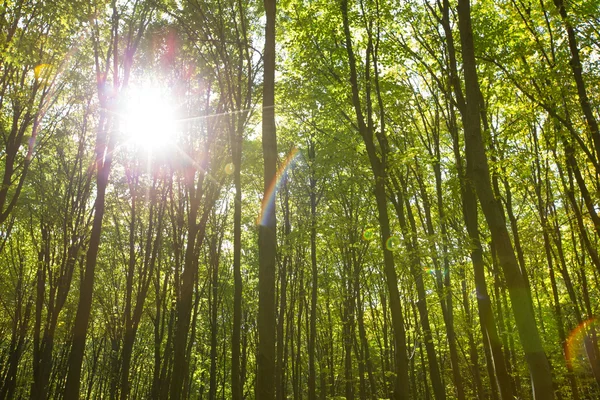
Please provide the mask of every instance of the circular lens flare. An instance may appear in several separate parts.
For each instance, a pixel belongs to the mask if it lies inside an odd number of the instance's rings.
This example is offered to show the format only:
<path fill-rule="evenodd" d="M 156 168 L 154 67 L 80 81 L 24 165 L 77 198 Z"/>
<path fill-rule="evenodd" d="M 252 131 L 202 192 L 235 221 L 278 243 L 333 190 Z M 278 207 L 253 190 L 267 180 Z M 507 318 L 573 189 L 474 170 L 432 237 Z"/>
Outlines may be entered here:
<path fill-rule="evenodd" d="M 386 249 L 390 251 L 396 251 L 399 249 L 400 245 L 400 239 L 396 236 L 390 236 L 386 241 Z"/>
<path fill-rule="evenodd" d="M 368 228 L 363 231 L 362 239 L 366 241 L 370 241 L 374 239 L 375 237 L 375 232 L 374 228 Z"/>

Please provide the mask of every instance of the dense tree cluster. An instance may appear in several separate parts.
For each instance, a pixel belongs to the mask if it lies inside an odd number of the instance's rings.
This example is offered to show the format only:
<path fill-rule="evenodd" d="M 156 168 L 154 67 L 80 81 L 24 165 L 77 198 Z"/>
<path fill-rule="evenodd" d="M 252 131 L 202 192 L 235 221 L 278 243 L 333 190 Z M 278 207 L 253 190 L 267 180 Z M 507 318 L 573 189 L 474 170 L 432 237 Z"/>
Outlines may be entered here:
<path fill-rule="evenodd" d="M 4 0 L 0 10 L 0 399 L 280 399 L 594 399 L 600 397 L 600 254 L 600 3 L 594 0 L 263 0 Z"/>

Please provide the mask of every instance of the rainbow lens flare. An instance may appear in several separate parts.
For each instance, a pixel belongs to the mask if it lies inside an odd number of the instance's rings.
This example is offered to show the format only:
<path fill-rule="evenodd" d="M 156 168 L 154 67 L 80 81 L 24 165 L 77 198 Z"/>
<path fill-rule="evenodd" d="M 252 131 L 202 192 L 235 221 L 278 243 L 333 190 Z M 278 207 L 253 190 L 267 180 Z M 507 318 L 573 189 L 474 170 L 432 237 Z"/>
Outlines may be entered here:
<path fill-rule="evenodd" d="M 288 170 L 293 164 L 293 162 L 299 153 L 295 147 L 288 155 L 282 164 L 274 179 L 270 184 L 266 192 L 262 202 L 261 210 L 257 219 L 257 223 L 264 226 L 267 222 L 269 215 L 274 211 L 275 195 L 283 178 Z"/>

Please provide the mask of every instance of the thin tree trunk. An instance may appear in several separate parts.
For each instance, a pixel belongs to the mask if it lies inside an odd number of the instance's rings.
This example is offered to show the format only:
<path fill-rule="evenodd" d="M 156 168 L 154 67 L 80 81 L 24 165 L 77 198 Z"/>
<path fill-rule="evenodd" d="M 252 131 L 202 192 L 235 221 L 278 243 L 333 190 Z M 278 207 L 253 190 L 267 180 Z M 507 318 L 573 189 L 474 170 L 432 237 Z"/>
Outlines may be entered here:
<path fill-rule="evenodd" d="M 178 291 L 176 310 L 176 319 L 174 328 L 173 345 L 173 353 L 174 357 L 173 362 L 172 379 L 170 379 L 170 398 L 173 400 L 179 400 L 184 390 L 184 384 L 188 361 L 186 357 L 186 352 L 191 314 L 193 306 L 193 289 L 196 279 L 198 266 L 196 258 L 196 244 L 199 228 L 196 221 L 197 217 L 199 199 L 197 197 L 190 206 L 190 212 L 188 216 L 188 229 L 187 246 L 185 251 L 184 262 L 185 267 L 180 279 L 181 284 Z M 191 186 L 188 182 L 190 192 L 194 191 L 193 180 Z"/>
<path fill-rule="evenodd" d="M 429 372 L 435 398 L 439 400 L 445 399 L 446 395 L 444 386 L 443 386 L 435 352 L 429 319 L 429 313 L 427 308 L 426 295 L 423 279 L 423 273 L 416 240 L 416 225 L 409 201 L 405 196 L 407 192 L 407 188 L 406 184 L 402 178 L 400 184 L 393 176 L 392 181 L 396 190 L 396 194 L 397 198 L 393 197 L 392 201 L 395 207 L 402 232 L 404 237 L 404 241 L 409 260 L 410 268 L 417 290 L 417 307 L 422 328 L 428 362 Z M 406 216 L 403 208 L 406 207 Z"/>
<path fill-rule="evenodd" d="M 242 286 L 241 263 L 241 240 L 242 206 L 241 167 L 242 145 L 243 137 L 235 135 L 231 140 L 233 168 L 233 176 L 235 191 L 233 224 L 234 222 L 233 253 L 234 297 L 233 302 L 233 317 L 231 361 L 231 380 L 232 400 L 242 400 L 243 396 L 243 387 L 240 377 L 240 355 L 241 331 L 242 309 Z"/>
<path fill-rule="evenodd" d="M 558 10 L 562 20 L 566 28 L 569 47 L 571 55 L 570 65 L 576 84 L 579 102 L 585 118 L 590 135 L 596 151 L 596 162 L 600 157 L 600 134 L 597 120 L 593 112 L 591 103 L 587 94 L 587 90 L 583 76 L 583 71 L 575 30 L 571 23 L 572 19 L 569 17 L 563 0 L 554 0 L 554 3 Z"/>
<path fill-rule="evenodd" d="M 462 299 L 462 303 L 465 315 L 465 319 L 470 328 L 467 328 L 467 332 L 469 348 L 469 359 L 471 363 L 470 369 L 471 369 L 473 376 L 475 389 L 474 391 L 478 399 L 483 399 L 484 394 L 483 385 L 481 379 L 478 351 L 476 346 L 472 327 L 474 322 L 466 284 L 466 266 L 458 273 L 461 277 Z M 484 332 L 484 346 L 486 354 L 489 352 L 489 346 Z M 491 384 L 495 383 L 493 372 L 490 376 Z M 488 360 L 490 358 L 486 356 Z"/>
<path fill-rule="evenodd" d="M 302 357 L 303 355 L 301 350 L 302 340 L 302 319 L 304 315 L 305 298 L 306 294 L 305 290 L 304 271 L 302 263 L 296 262 L 296 268 L 300 269 L 299 276 L 299 284 L 297 301 L 298 303 L 298 311 L 296 323 L 296 330 L 297 336 L 295 344 L 296 345 L 295 356 L 295 370 L 293 386 L 294 386 L 295 400 L 302 400 L 302 391 L 303 387 L 302 382 L 302 364 L 303 366 Z"/>
<path fill-rule="evenodd" d="M 41 243 L 41 247 L 38 251 L 38 262 L 36 278 L 36 299 L 35 316 L 33 336 L 33 374 L 34 380 L 31 391 L 31 399 L 45 399 L 47 389 L 46 385 L 42 383 L 44 370 L 48 370 L 48 366 L 41 364 L 41 358 L 43 357 L 45 340 L 40 341 L 42 318 L 42 310 L 45 298 L 46 280 L 46 269 L 49 262 L 50 254 L 50 248 L 48 227 L 44 224 L 42 219 L 41 234 L 42 238 Z M 50 301 L 48 313 L 52 315 L 53 301 Z M 52 297 L 52 289 L 50 289 L 51 295 Z"/>
<path fill-rule="evenodd" d="M 353 371 L 352 348 L 353 341 L 352 328 L 354 324 L 352 305 L 353 301 L 351 293 L 350 270 L 350 260 L 345 260 L 344 263 L 345 268 L 343 280 L 344 290 L 345 293 L 343 303 L 343 335 L 344 357 L 344 389 L 345 399 L 350 400 L 354 400 L 354 386 Z"/>
<path fill-rule="evenodd" d="M 32 300 L 25 297 L 25 276 L 24 269 L 25 261 L 23 256 L 19 254 L 14 262 L 18 263 L 18 276 L 15 290 L 17 298 L 15 311 L 11 328 L 11 338 L 9 347 L 7 364 L 4 379 L 0 386 L 0 398 L 1 400 L 14 398 L 17 385 L 17 374 L 21 357 L 23 353 L 28 329 L 31 312 Z"/>
<path fill-rule="evenodd" d="M 447 250 L 447 235 L 443 200 L 439 150 L 439 133 L 433 133 L 435 150 L 434 155 L 435 159 L 433 167 L 434 171 L 437 203 L 440 220 L 440 231 L 442 239 L 442 252 L 443 272 L 439 270 L 439 262 L 437 254 L 437 248 L 435 244 L 431 244 L 431 250 L 433 263 L 436 268 L 435 274 L 436 286 L 444 321 L 448 343 L 453 379 L 455 386 L 458 400 L 465 400 L 464 388 L 460 372 L 454 327 L 453 300 L 450 282 L 450 275 L 449 260 Z M 419 184 L 425 217 L 427 233 L 432 238 L 436 237 L 431 214 L 431 204 L 422 178 L 417 171 L 417 179 Z"/>
<path fill-rule="evenodd" d="M 280 282 L 279 287 L 280 295 L 278 317 L 277 324 L 276 369 L 275 373 L 276 389 L 276 398 L 279 400 L 284 400 L 286 395 L 285 384 L 286 360 L 284 355 L 286 346 L 287 345 L 285 331 L 285 326 L 287 306 L 287 295 L 288 267 L 292 261 L 289 253 L 284 254 L 280 269 L 279 276 Z M 287 245 L 291 231 L 289 200 L 288 178 L 287 174 L 282 177 L 283 205 L 284 233 Z"/>
<path fill-rule="evenodd" d="M 209 263 L 211 275 L 211 295 L 209 304 L 210 306 L 210 364 L 209 387 L 209 400 L 216 400 L 217 382 L 217 343 L 218 327 L 217 323 L 218 313 L 218 285 L 219 263 L 219 254 L 217 237 L 216 235 L 211 238 L 211 243 L 209 251 Z"/>
<path fill-rule="evenodd" d="M 551 283 L 554 306 L 554 312 L 557 324 L 560 344 L 563 348 L 563 354 L 566 347 L 566 336 L 560 303 L 558 290 L 554 270 L 552 248 L 549 234 L 550 228 L 547 221 L 548 217 L 547 213 L 548 207 L 542 196 L 542 182 L 543 182 L 541 165 L 539 156 L 540 150 L 538 143 L 537 130 L 533 126 L 532 133 L 534 146 L 533 151 L 535 155 L 534 170 L 534 185 L 537 202 L 537 206 L 542 228 L 546 260 Z M 567 378 L 571 387 L 572 399 L 579 400 L 579 393 L 572 365 L 567 358 L 566 352 L 565 356 L 567 371 Z M 546 164 L 546 179 L 548 190 L 546 194 L 548 200 L 550 193 L 550 183 L 547 175 L 548 169 Z"/>
<path fill-rule="evenodd" d="M 316 181 L 314 169 L 311 166 L 309 179 L 310 191 L 310 214 L 311 218 L 310 239 L 311 261 L 311 293 L 310 316 L 310 326 L 308 348 L 309 365 L 308 386 L 308 400 L 316 400 L 316 378 L 315 355 L 316 329 L 316 315 L 317 303 L 318 281 L 317 256 L 316 236 L 317 234 L 316 224 L 317 218 L 316 212 L 317 204 Z M 315 142 L 311 139 L 308 144 L 308 153 L 310 166 L 314 165 L 315 157 Z"/>
<path fill-rule="evenodd" d="M 393 395 L 396 400 L 410 399 L 410 390 L 408 372 L 408 363 L 405 339 L 405 331 L 399 292 L 397 284 L 398 281 L 392 252 L 386 248 L 386 242 L 391 236 L 387 207 L 385 161 L 387 149 L 382 149 L 382 159 L 378 157 L 373 135 L 373 130 L 366 125 L 361 106 L 355 57 L 352 43 L 348 13 L 348 0 L 341 0 L 341 7 L 344 29 L 346 50 L 350 69 L 350 80 L 352 92 L 352 101 L 355 111 L 360 134 L 366 147 L 371 167 L 375 180 L 374 189 L 377 206 L 381 237 L 380 244 L 384 257 L 384 272 L 390 297 L 390 306 L 393 327 L 395 348 L 395 377 Z M 384 141 L 385 132 L 379 132 L 380 142 Z"/>
<path fill-rule="evenodd" d="M 374 377 L 373 372 L 372 360 L 371 360 L 369 344 L 366 331 L 364 317 L 364 296 L 361 295 L 361 289 L 360 278 L 363 269 L 356 265 L 354 273 L 356 300 L 357 322 L 359 330 L 359 336 L 360 342 L 364 355 L 362 361 L 365 365 L 368 377 L 369 387 L 369 391 L 361 394 L 361 398 L 371 397 L 372 399 L 376 399 L 377 388 Z M 371 395 L 367 397 L 367 393 Z"/>
<path fill-rule="evenodd" d="M 69 362 L 69 367 L 64 394 L 65 398 L 72 399 L 79 398 L 82 365 L 85 348 L 85 344 L 91 310 L 93 289 L 98 252 L 101 238 L 102 224 L 105 208 L 105 195 L 112 162 L 113 139 L 108 137 L 109 123 L 105 116 L 101 118 L 96 141 L 96 164 L 97 174 L 96 197 L 94 204 L 94 217 L 86 257 L 84 274 L 81 278 L 78 306 L 72 333 L 73 337 Z"/>
<path fill-rule="evenodd" d="M 125 334 L 121 357 L 121 371 L 120 394 L 121 400 L 125 400 L 129 398 L 131 387 L 129 373 L 134 343 L 142 316 L 148 290 L 153 276 L 161 240 L 161 236 L 162 222 L 165 210 L 166 192 L 164 193 L 160 203 L 158 214 L 155 218 L 157 200 L 156 195 L 156 179 L 150 189 L 150 198 L 151 206 L 149 214 L 149 223 L 144 245 L 144 255 L 143 264 L 138 278 L 139 284 L 135 305 L 131 304 L 132 298 L 132 294 L 128 293 L 128 302 L 125 315 Z M 135 247 L 134 236 L 130 235 L 130 263 L 129 276 L 133 279 L 135 255 Z M 132 221 L 135 221 L 135 216 L 132 210 Z M 135 229 L 133 222 L 131 229 Z M 129 285 L 133 286 L 132 279 Z"/>

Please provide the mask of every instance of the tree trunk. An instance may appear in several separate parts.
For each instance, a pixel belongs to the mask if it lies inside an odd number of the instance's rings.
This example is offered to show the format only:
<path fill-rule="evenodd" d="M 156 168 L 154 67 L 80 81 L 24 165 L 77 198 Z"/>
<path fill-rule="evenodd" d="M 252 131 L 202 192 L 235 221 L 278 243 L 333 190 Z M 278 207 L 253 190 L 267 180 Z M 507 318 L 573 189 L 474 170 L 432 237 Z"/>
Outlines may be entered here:
<path fill-rule="evenodd" d="M 534 316 L 532 312 L 533 308 L 524 280 L 519 268 L 502 214 L 501 206 L 494 197 L 491 185 L 487 158 L 481 132 L 480 119 L 480 92 L 476 68 L 475 51 L 471 23 L 470 0 L 459 0 L 458 6 L 459 25 L 465 74 L 466 100 L 466 111 L 464 120 L 467 161 L 467 177 L 473 179 L 475 188 L 494 241 L 496 243 L 499 259 L 508 287 L 516 323 L 531 377 L 535 399 L 554 400 L 553 384 L 548 361 L 544 352 Z"/>
<path fill-rule="evenodd" d="M 396 178 L 392 178 L 396 191 L 397 198 L 392 199 L 397 212 L 398 219 L 403 233 L 405 245 L 409 260 L 410 268 L 417 290 L 417 308 L 419 313 L 419 317 L 423 331 L 423 338 L 425 345 L 431 382 L 436 400 L 442 400 L 446 398 L 445 389 L 442 382 L 434 346 L 429 319 L 429 314 L 426 299 L 426 293 L 423 280 L 423 273 L 416 240 L 416 225 L 409 201 L 405 196 L 407 189 L 406 183 L 400 178 L 401 182 L 399 184 Z M 403 207 L 406 206 L 406 217 Z"/>
<path fill-rule="evenodd" d="M 287 305 L 287 295 L 288 267 L 291 261 L 291 255 L 287 251 L 283 256 L 279 273 L 280 282 L 279 287 L 280 295 L 277 328 L 276 365 L 275 377 L 276 387 L 276 398 L 279 400 L 284 400 L 286 395 L 285 384 L 286 363 L 285 350 L 287 344 L 285 332 L 285 328 Z M 291 231 L 289 199 L 289 191 L 287 182 L 288 178 L 286 173 L 282 178 L 283 202 L 284 232 L 286 244 L 289 244 L 289 235 Z"/>
<path fill-rule="evenodd" d="M 79 398 L 81 378 L 81 370 L 85 348 L 85 344 L 91 310 L 93 289 L 98 252 L 101 238 L 102 224 L 105 208 L 105 195 L 112 162 L 113 139 L 108 137 L 109 125 L 105 114 L 100 120 L 96 142 L 96 159 L 97 179 L 96 198 L 94 204 L 94 217 L 86 257 L 84 274 L 81 278 L 78 306 L 72 333 L 73 334 L 71 352 L 69 359 L 69 367 L 64 394 L 65 398 L 72 399 Z"/>
<path fill-rule="evenodd" d="M 17 295 L 16 308 L 13 319 L 11 330 L 11 338 L 8 353 L 6 372 L 2 369 L 4 381 L 0 385 L 0 398 L 1 400 L 14 398 L 17 385 L 17 374 L 20 360 L 24 350 L 25 342 L 30 319 L 32 302 L 25 298 L 25 280 L 24 267 L 25 261 L 23 256 L 19 254 L 17 262 L 18 276 L 15 290 Z"/>
<path fill-rule="evenodd" d="M 174 357 L 173 362 L 172 379 L 170 379 L 170 398 L 173 400 L 179 400 L 182 394 L 187 364 L 186 353 L 191 314 L 193 305 L 193 289 L 196 278 L 198 266 L 195 257 L 195 246 L 198 230 L 196 219 L 197 215 L 198 205 L 193 203 L 190 207 L 190 215 L 188 215 L 188 235 L 184 263 L 185 267 L 180 279 L 181 283 L 177 298 L 176 311 L 176 319 L 174 328 L 173 345 L 173 352 Z M 194 190 L 193 184 L 189 192 Z"/>
<path fill-rule="evenodd" d="M 496 390 L 500 391 L 501 399 L 506 400 L 512 399 L 512 392 L 500 341 L 498 336 L 496 324 L 485 279 L 483 253 L 481 245 L 478 218 L 477 198 L 471 180 L 466 177 L 459 145 L 458 128 L 454 108 L 450 105 L 450 118 L 448 122 L 452 137 L 454 154 L 459 177 L 460 189 L 462 204 L 462 212 L 469 238 L 471 247 L 470 255 L 473 266 L 479 317 L 487 363 L 487 367 L 493 399 L 497 398 Z M 450 21 L 450 8 L 448 0 L 443 0 L 442 15 L 442 24 L 444 29 L 449 58 L 449 75 L 458 109 L 462 118 L 466 120 L 466 104 L 458 75 L 454 41 Z"/>
<path fill-rule="evenodd" d="M 594 147 L 596 151 L 596 162 L 600 157 L 600 134 L 597 120 L 593 112 L 591 103 L 588 96 L 583 76 L 583 70 L 580 57 L 575 30 L 572 25 L 566 9 L 563 0 L 554 0 L 554 3 L 558 10 L 562 20 L 566 28 L 569 47 L 571 55 L 570 65 L 576 84 L 579 102 L 585 118 Z"/>
<path fill-rule="evenodd" d="M 232 400 L 242 400 L 243 396 L 243 388 L 240 377 L 240 356 L 242 307 L 242 286 L 241 263 L 241 230 L 242 208 L 241 167 L 242 146 L 243 137 L 235 135 L 231 135 L 234 136 L 231 141 L 233 168 L 233 176 L 235 191 L 233 224 L 234 222 L 233 249 L 233 264 L 234 286 L 233 313 L 233 317 L 231 361 L 231 390 Z"/>
<path fill-rule="evenodd" d="M 345 399 L 350 400 L 354 400 L 354 390 L 353 367 L 352 352 L 353 336 L 352 332 L 354 323 L 352 304 L 353 306 L 352 289 L 351 291 L 352 286 L 350 278 L 350 260 L 347 259 L 343 261 L 344 266 L 343 277 L 344 294 L 343 307 L 343 336 L 344 360 L 344 391 Z"/>
<path fill-rule="evenodd" d="M 266 16 L 264 59 L 262 140 L 264 163 L 264 192 L 261 222 L 259 229 L 259 298 L 257 326 L 258 330 L 256 393 L 256 398 L 267 400 L 275 400 L 275 383 L 273 379 L 275 372 L 275 344 L 276 334 L 275 305 L 276 231 L 275 197 L 271 190 L 275 191 L 277 149 L 274 102 L 275 76 L 275 34 L 276 0 L 264 0 L 264 5 Z"/>
<path fill-rule="evenodd" d="M 450 281 L 450 273 L 447 243 L 447 235 L 442 190 L 442 183 L 440 163 L 439 133 L 434 132 L 434 156 L 435 158 L 433 167 L 435 179 L 436 194 L 440 225 L 443 271 L 440 271 L 436 245 L 431 242 L 431 256 L 435 269 L 435 278 L 437 291 L 442 311 L 449 349 L 453 380 L 455 385 L 457 398 L 460 400 L 465 400 L 464 388 L 461 376 L 454 327 L 453 300 L 452 291 Z M 417 179 L 419 184 L 425 217 L 427 233 L 430 238 L 437 237 L 433 225 L 430 201 L 420 171 L 416 171 Z"/>
<path fill-rule="evenodd" d="M 309 366 L 308 385 L 308 400 L 316 400 L 316 379 L 315 356 L 316 328 L 316 314 L 317 304 L 318 282 L 317 256 L 316 237 L 317 232 L 316 227 L 316 222 L 317 218 L 316 211 L 317 204 L 316 181 L 314 169 L 311 166 L 309 179 L 310 191 L 310 212 L 311 218 L 310 239 L 311 261 L 311 293 L 310 316 L 310 327 L 308 347 Z M 310 166 L 314 165 L 315 157 L 315 142 L 311 139 L 308 144 L 308 153 Z"/>
<path fill-rule="evenodd" d="M 219 259 L 219 251 L 217 248 L 218 243 L 216 235 L 212 237 L 211 242 L 209 261 L 211 276 L 211 292 L 209 305 L 210 311 L 210 364 L 209 387 L 209 400 L 216 400 L 217 382 L 217 341 L 218 327 L 217 323 L 218 313 L 218 281 Z"/>
<path fill-rule="evenodd" d="M 398 281 L 392 252 L 386 248 L 386 242 L 391 236 L 387 207 L 385 161 L 387 149 L 382 149 L 383 161 L 379 159 L 373 137 L 373 130 L 366 125 L 361 106 L 355 57 L 352 42 L 348 14 L 348 0 L 341 0 L 341 9 L 343 20 L 346 48 L 350 70 L 350 81 L 352 89 L 352 101 L 355 111 L 360 133 L 366 146 L 373 175 L 375 180 L 374 191 L 377 205 L 378 217 L 380 228 L 380 244 L 384 257 L 384 272 L 390 297 L 390 306 L 394 336 L 395 350 L 395 377 L 393 395 L 396 400 L 410 399 L 410 390 L 408 372 L 408 363 L 405 339 L 405 331 L 399 292 L 397 283 Z"/>

